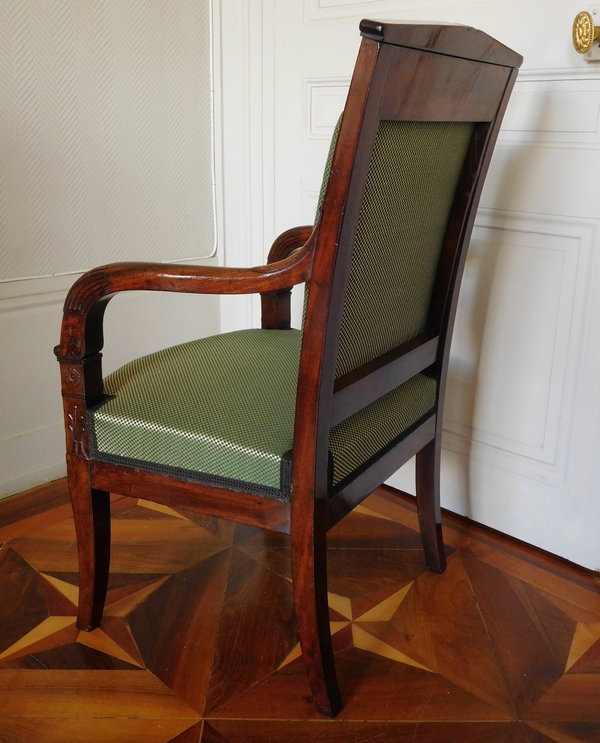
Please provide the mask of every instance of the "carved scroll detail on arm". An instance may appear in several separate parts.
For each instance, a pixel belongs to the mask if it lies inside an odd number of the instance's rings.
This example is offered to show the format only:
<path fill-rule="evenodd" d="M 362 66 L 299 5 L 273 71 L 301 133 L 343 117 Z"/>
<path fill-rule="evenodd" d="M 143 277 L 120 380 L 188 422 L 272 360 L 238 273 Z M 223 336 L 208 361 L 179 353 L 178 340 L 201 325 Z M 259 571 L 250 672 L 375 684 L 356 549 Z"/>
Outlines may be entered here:
<path fill-rule="evenodd" d="M 72 313 L 81 315 L 99 298 L 105 296 L 109 293 L 109 281 L 105 268 L 103 267 L 88 272 L 74 284 L 65 301 L 64 310 Z"/>

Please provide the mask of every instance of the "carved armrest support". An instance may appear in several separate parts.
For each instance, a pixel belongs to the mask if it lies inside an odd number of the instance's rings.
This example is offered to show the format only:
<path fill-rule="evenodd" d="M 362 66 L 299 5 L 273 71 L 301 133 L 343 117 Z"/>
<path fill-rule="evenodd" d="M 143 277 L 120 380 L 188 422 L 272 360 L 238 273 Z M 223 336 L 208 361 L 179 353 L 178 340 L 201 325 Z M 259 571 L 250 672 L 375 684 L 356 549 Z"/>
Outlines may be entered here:
<path fill-rule="evenodd" d="M 60 343 L 54 350 L 60 362 L 82 361 L 97 354 L 103 346 L 102 321 L 105 308 L 109 300 L 116 294 L 123 291 L 140 290 L 212 294 L 238 294 L 272 292 L 276 293 L 309 279 L 313 256 L 312 241 L 304 249 L 289 257 L 271 264 L 247 269 L 164 264 L 158 263 L 116 263 L 100 267 L 86 273 L 75 282 L 65 301 Z"/>
<path fill-rule="evenodd" d="M 266 292 L 261 292 L 262 328 L 267 329 L 289 329 L 291 317 L 291 287 L 287 287 L 282 290 Z M 293 227 L 284 232 L 276 238 L 269 252 L 267 263 L 271 264 L 285 259 L 308 243 L 314 230 L 312 225 Z"/>

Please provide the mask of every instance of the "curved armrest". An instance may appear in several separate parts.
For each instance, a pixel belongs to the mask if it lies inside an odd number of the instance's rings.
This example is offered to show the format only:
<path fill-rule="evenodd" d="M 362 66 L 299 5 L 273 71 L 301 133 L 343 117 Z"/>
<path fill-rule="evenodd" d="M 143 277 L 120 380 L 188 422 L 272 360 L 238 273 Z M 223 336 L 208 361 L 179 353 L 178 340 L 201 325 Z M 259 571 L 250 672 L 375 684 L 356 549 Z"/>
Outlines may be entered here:
<path fill-rule="evenodd" d="M 305 249 L 287 258 L 268 265 L 246 269 L 152 263 L 114 263 L 91 270 L 79 278 L 72 287 L 65 301 L 60 343 L 54 350 L 59 360 L 77 361 L 89 357 L 101 350 L 103 344 L 102 333 L 102 320 L 106 304 L 117 292 L 137 290 L 214 294 L 235 294 L 275 292 L 305 281 L 309 278 L 312 262 L 314 240 L 305 244 Z"/>
<path fill-rule="evenodd" d="M 300 226 L 289 229 L 279 235 L 275 240 L 272 245 L 268 255 L 267 262 L 269 264 L 285 259 L 293 252 L 304 246 L 309 240 L 314 229 L 314 225 L 307 225 L 305 226 Z"/>

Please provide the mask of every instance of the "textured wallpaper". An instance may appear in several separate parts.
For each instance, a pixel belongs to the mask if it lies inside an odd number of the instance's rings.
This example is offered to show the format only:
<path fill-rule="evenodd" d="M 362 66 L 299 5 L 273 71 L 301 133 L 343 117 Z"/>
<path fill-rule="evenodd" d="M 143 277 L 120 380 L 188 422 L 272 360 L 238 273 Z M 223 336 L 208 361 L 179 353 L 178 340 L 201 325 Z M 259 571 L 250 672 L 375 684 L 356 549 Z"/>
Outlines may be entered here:
<path fill-rule="evenodd" d="M 213 196 L 209 0 L 0 0 L 0 280 L 78 271 L 115 260 L 179 260 L 206 256 L 212 251 L 215 237 Z"/>

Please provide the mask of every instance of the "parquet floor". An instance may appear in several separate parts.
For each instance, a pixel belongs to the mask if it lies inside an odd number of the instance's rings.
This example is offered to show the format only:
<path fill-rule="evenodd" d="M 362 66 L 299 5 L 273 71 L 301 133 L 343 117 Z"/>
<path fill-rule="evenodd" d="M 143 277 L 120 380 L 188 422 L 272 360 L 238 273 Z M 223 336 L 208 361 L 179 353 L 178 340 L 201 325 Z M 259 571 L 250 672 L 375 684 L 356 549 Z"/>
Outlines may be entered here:
<path fill-rule="evenodd" d="M 10 499 L 0 505 L 0 742 L 73 743 L 77 742 L 272 743 L 370 741 L 381 743 L 586 743 L 600 742 L 600 578 L 455 517 L 445 519 L 448 569 L 441 577 L 426 571 L 412 502 L 381 488 L 329 533 L 329 570 L 331 618 L 344 707 L 337 721 L 322 719 L 313 708 L 297 644 L 290 578 L 290 552 L 287 537 L 125 498 L 113 500 L 113 562 L 107 607 L 102 627 L 89 634 L 77 631 L 74 622 L 77 588 L 75 535 L 63 481 L 34 493 Z"/>

